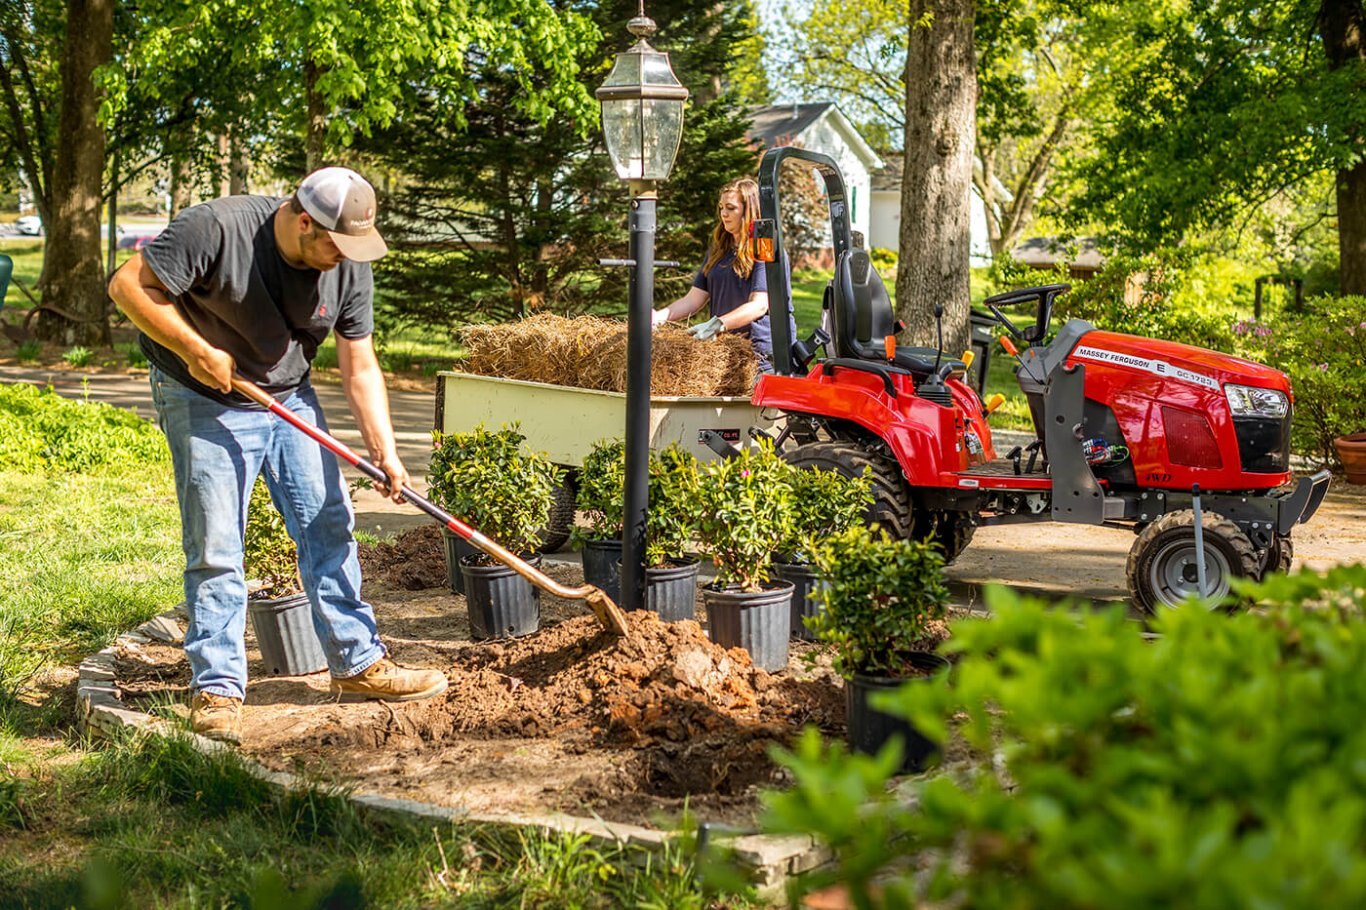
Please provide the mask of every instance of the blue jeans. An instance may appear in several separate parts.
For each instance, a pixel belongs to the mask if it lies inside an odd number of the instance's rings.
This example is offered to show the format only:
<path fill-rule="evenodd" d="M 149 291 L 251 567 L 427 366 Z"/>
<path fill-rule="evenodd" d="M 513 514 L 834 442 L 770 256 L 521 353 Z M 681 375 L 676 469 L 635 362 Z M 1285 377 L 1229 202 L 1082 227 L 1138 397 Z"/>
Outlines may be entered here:
<path fill-rule="evenodd" d="M 334 676 L 345 677 L 359 674 L 384 656 L 371 606 L 361 599 L 353 510 L 336 456 L 267 411 L 230 408 L 204 397 L 152 365 L 150 379 L 158 421 L 172 452 L 186 561 L 184 592 L 190 619 L 183 646 L 191 667 L 191 689 L 243 699 L 247 680 L 244 637 L 247 593 L 243 567 L 243 542 L 248 500 L 256 477 L 263 474 L 273 500 L 298 548 L 300 576 L 312 607 L 312 621 Z M 281 402 L 290 411 L 325 430 L 326 425 L 315 391 L 306 383 Z"/>

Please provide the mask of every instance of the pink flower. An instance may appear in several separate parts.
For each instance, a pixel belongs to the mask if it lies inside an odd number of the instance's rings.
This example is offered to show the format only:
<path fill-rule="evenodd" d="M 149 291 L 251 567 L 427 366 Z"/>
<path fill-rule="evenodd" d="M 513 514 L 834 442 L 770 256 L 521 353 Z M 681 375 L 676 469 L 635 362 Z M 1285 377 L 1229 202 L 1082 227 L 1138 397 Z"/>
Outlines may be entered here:
<path fill-rule="evenodd" d="M 1257 336 L 1262 337 L 1269 336 L 1272 334 L 1270 328 L 1262 325 L 1258 325 L 1255 331 Z"/>
<path fill-rule="evenodd" d="M 751 475 L 751 471 L 748 469 L 743 469 L 741 473 L 741 477 L 748 477 Z"/>
<path fill-rule="evenodd" d="M 1318 365 L 1318 369 L 1322 372 L 1327 372 L 1329 368 L 1328 363 L 1322 363 Z"/>

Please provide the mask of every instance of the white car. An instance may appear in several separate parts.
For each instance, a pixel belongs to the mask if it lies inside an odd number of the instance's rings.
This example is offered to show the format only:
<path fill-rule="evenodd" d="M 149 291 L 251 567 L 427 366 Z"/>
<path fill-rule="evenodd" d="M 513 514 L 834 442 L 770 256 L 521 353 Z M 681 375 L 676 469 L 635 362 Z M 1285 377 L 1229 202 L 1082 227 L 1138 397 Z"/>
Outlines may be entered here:
<path fill-rule="evenodd" d="M 41 218 L 37 215 L 26 215 L 17 219 L 15 223 L 16 228 L 20 234 L 24 235 L 35 236 L 42 234 L 42 223 Z"/>

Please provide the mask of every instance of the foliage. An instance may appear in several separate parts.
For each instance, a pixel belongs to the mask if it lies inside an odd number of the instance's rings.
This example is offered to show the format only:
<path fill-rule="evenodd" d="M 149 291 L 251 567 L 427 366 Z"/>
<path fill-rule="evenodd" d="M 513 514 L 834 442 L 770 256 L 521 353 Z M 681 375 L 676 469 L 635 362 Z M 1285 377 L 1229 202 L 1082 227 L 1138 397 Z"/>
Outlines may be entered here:
<path fill-rule="evenodd" d="M 574 530 L 575 539 L 600 540 L 620 540 L 622 535 L 624 519 L 625 448 L 621 440 L 602 440 L 594 444 L 580 467 L 576 500 L 577 509 L 588 521 L 588 529 L 586 533 L 576 526 Z"/>
<path fill-rule="evenodd" d="M 1366 430 L 1366 300 L 1363 296 L 1308 300 L 1305 314 L 1283 314 L 1271 325 L 1242 320 L 1233 327 L 1241 343 L 1241 352 L 1289 374 L 1294 397 L 1291 447 L 1297 452 L 1310 454 L 1324 464 L 1337 461 L 1333 438 Z"/>
<path fill-rule="evenodd" d="M 648 495 L 649 502 L 645 525 L 646 542 L 645 553 L 648 568 L 662 568 L 668 566 L 671 560 L 683 557 L 695 534 L 697 521 L 694 491 L 698 482 L 698 461 L 675 443 L 664 449 L 651 452 L 649 464 Z"/>
<path fill-rule="evenodd" d="M 1192 606 L 1163 612 L 1150 641 L 1120 610 L 1058 610 L 995 588 L 987 593 L 993 619 L 955 622 L 949 646 L 959 657 L 944 685 L 904 688 L 883 704 L 941 742 L 960 735 L 976 764 L 917 783 L 914 812 L 886 788 L 887 773 L 872 760 L 806 742 L 787 760 L 798 780 L 791 792 L 770 796 L 769 826 L 813 833 L 838 852 L 837 873 L 853 886 L 856 906 L 903 906 L 952 900 L 956 905 L 1144 908 L 1158 906 L 1229 907 L 1272 901 L 1283 906 L 1357 905 L 1366 899 L 1366 789 L 1357 770 L 1364 737 L 1359 721 L 1366 699 L 1360 667 L 1366 655 L 1362 612 L 1366 567 L 1357 565 L 1238 584 L 1261 608 L 1233 616 Z M 857 825 L 843 809 L 857 805 Z"/>
<path fill-rule="evenodd" d="M 875 268 L 885 280 L 895 275 L 898 261 L 898 251 L 883 247 L 874 247 L 869 252 L 870 258 Z"/>
<path fill-rule="evenodd" d="M 258 476 L 251 491 L 245 528 L 244 547 L 244 570 L 247 578 L 260 582 L 260 587 L 251 593 L 254 598 L 273 599 L 300 592 L 302 588 L 298 575 L 298 561 L 296 545 L 289 534 L 283 517 L 275 507 L 263 478 Z"/>
<path fill-rule="evenodd" d="M 837 673 L 848 680 L 854 675 L 905 676 L 908 651 L 926 650 L 932 623 L 942 619 L 949 596 L 944 575 L 942 554 L 929 542 L 892 539 L 884 530 L 859 525 L 834 535 L 815 551 L 815 566 L 825 584 L 819 595 L 825 608 L 807 622 L 818 639 L 832 645 L 832 665 Z"/>
<path fill-rule="evenodd" d="M 42 352 L 42 343 L 35 339 L 29 339 L 19 344 L 16 350 L 16 359 L 19 363 L 32 362 L 37 362 Z"/>
<path fill-rule="evenodd" d="M 700 551 L 712 560 L 716 568 L 718 586 L 738 585 L 742 591 L 759 591 L 770 578 L 770 564 L 779 543 L 791 535 L 793 468 L 780 458 L 768 442 L 742 449 L 738 456 L 701 463 L 691 494 L 691 508 L 696 520 L 696 536 Z"/>
<path fill-rule="evenodd" d="M 89 348 L 82 346 L 74 346 L 65 350 L 62 356 L 64 361 L 68 364 L 75 367 L 84 367 L 89 365 L 94 357 L 93 353 Z"/>
<path fill-rule="evenodd" d="M 837 471 L 794 468 L 789 477 L 792 494 L 792 519 L 787 537 L 779 542 L 775 550 L 788 562 L 809 563 L 822 542 L 864 522 L 868 510 L 873 502 L 871 483 L 865 476 L 850 478 Z"/>
<path fill-rule="evenodd" d="M 490 432 L 482 424 L 468 433 L 434 434 L 435 447 L 429 464 L 428 483 L 432 501 L 514 553 L 532 553 L 540 544 L 540 532 L 548 525 L 555 492 L 563 480 L 563 469 L 553 464 L 545 454 L 525 451 L 517 423 Z"/>
<path fill-rule="evenodd" d="M 161 463 L 170 458 L 164 439 L 154 426 L 139 418 L 132 412 L 115 408 L 102 402 L 64 399 L 50 389 L 41 390 L 28 384 L 0 385 L 0 468 L 22 471 L 86 471 L 104 466 Z"/>

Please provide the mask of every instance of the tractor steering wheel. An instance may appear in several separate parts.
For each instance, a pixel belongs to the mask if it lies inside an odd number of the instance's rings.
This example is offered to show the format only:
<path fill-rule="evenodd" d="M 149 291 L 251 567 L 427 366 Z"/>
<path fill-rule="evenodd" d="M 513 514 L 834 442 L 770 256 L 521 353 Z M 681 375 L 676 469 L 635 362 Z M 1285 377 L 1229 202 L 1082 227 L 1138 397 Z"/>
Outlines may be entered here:
<path fill-rule="evenodd" d="M 987 307 L 997 319 L 1007 330 L 1012 335 L 1017 338 L 1022 338 L 1022 333 L 1006 316 L 990 298 L 984 302 Z"/>

